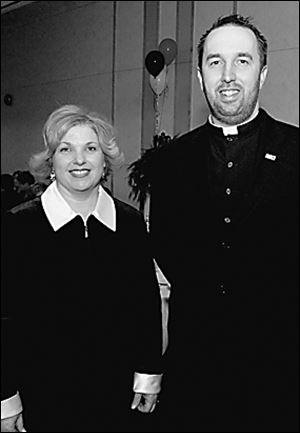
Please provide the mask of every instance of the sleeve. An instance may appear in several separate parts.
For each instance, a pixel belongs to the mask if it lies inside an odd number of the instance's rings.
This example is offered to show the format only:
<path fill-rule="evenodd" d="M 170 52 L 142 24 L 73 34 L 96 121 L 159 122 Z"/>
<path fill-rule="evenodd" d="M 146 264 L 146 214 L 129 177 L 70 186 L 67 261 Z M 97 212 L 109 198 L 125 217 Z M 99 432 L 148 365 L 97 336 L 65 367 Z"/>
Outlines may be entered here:
<path fill-rule="evenodd" d="M 11 226 L 9 217 L 3 217 L 1 223 L 1 274 L 1 400 L 7 400 L 5 406 L 12 408 L 13 404 L 18 400 L 17 393 L 17 380 L 18 362 L 16 338 L 17 340 L 13 318 L 13 313 L 12 274 L 16 273 L 14 267 L 14 243 L 10 236 L 11 230 Z M 19 402 L 17 404 L 17 411 L 20 407 Z"/>
<path fill-rule="evenodd" d="M 1 401 L 1 420 L 4 419 L 17 415 L 22 412 L 23 408 L 22 409 L 22 404 L 19 393 L 17 393 L 17 394 L 10 398 Z"/>
<path fill-rule="evenodd" d="M 134 375 L 134 382 L 133 391 L 137 393 L 150 394 L 158 394 L 161 390 L 162 374 L 151 375 L 138 373 L 136 372 Z"/>
<path fill-rule="evenodd" d="M 155 169 L 155 174 L 152 178 L 151 183 L 150 206 L 149 222 L 150 224 L 150 239 L 154 257 L 159 267 L 171 285 L 174 278 L 174 274 L 179 271 L 178 263 L 180 263 L 180 258 L 175 256 L 179 253 L 179 248 L 176 249 L 176 241 L 178 237 L 178 227 L 176 227 L 176 216 L 181 211 L 177 208 L 179 200 L 179 196 L 176 196 L 178 188 L 175 187 L 176 183 L 175 179 L 177 171 L 175 167 L 173 167 L 174 173 L 168 167 L 170 164 L 174 166 L 173 159 L 168 162 L 168 157 L 163 152 L 157 161 Z"/>
<path fill-rule="evenodd" d="M 162 316 L 160 291 L 157 279 L 148 235 L 145 222 L 143 216 L 139 213 L 139 220 L 135 220 L 135 236 L 136 242 L 134 246 L 135 252 L 135 270 L 134 274 L 135 282 L 135 328 L 135 365 L 134 371 L 139 374 L 158 375 L 162 374 Z"/>

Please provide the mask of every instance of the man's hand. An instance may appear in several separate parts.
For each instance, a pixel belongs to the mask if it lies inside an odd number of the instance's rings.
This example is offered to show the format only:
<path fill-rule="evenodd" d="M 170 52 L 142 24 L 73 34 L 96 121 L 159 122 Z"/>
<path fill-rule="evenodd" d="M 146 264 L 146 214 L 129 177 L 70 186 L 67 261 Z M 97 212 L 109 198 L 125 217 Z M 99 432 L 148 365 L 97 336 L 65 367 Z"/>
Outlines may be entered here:
<path fill-rule="evenodd" d="M 9 418 L 2 419 L 1 422 L 1 432 L 22 432 L 27 431 L 24 429 L 23 422 L 22 413 L 19 413 L 19 414 Z"/>
<path fill-rule="evenodd" d="M 135 393 L 131 406 L 131 409 L 137 409 L 141 412 L 145 413 L 149 413 L 153 412 L 158 402 L 158 394 L 149 394 Z"/>

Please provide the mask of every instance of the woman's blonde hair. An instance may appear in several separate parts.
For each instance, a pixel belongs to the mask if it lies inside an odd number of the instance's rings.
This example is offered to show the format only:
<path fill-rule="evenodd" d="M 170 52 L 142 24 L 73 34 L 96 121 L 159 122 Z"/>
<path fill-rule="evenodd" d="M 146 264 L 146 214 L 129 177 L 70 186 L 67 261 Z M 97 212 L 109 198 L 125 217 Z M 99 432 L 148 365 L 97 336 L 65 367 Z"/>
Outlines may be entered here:
<path fill-rule="evenodd" d="M 106 176 L 113 166 L 120 166 L 124 161 L 124 156 L 117 145 L 113 128 L 109 123 L 94 112 L 90 112 L 85 108 L 81 106 L 71 105 L 64 105 L 52 112 L 44 125 L 42 133 L 44 142 L 45 150 L 34 155 L 30 158 L 29 165 L 32 173 L 38 181 L 48 183 L 52 169 L 52 157 L 65 134 L 73 127 L 79 125 L 89 125 L 98 136 L 100 146 L 103 152 L 106 164 Z"/>

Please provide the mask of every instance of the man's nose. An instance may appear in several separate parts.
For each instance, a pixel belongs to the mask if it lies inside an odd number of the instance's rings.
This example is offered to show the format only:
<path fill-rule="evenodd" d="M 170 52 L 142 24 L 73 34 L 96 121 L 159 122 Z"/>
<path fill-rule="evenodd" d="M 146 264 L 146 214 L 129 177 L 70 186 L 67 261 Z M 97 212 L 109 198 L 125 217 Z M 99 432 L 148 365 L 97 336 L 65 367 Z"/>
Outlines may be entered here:
<path fill-rule="evenodd" d="M 228 83 L 234 81 L 235 81 L 236 77 L 234 65 L 229 64 L 225 64 L 223 71 L 222 77 L 222 81 Z"/>

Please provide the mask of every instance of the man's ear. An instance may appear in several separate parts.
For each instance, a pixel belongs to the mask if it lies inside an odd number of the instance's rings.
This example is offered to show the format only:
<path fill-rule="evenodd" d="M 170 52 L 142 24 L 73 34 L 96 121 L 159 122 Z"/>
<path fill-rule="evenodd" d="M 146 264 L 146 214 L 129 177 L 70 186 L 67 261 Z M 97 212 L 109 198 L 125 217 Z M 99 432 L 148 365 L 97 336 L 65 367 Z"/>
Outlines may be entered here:
<path fill-rule="evenodd" d="M 199 69 L 197 71 L 197 77 L 199 81 L 202 92 L 203 90 L 203 81 L 201 73 Z"/>
<path fill-rule="evenodd" d="M 260 86 L 259 84 L 260 89 L 261 89 L 264 83 L 267 76 L 268 70 L 268 68 L 266 64 L 262 69 L 260 73 Z"/>

